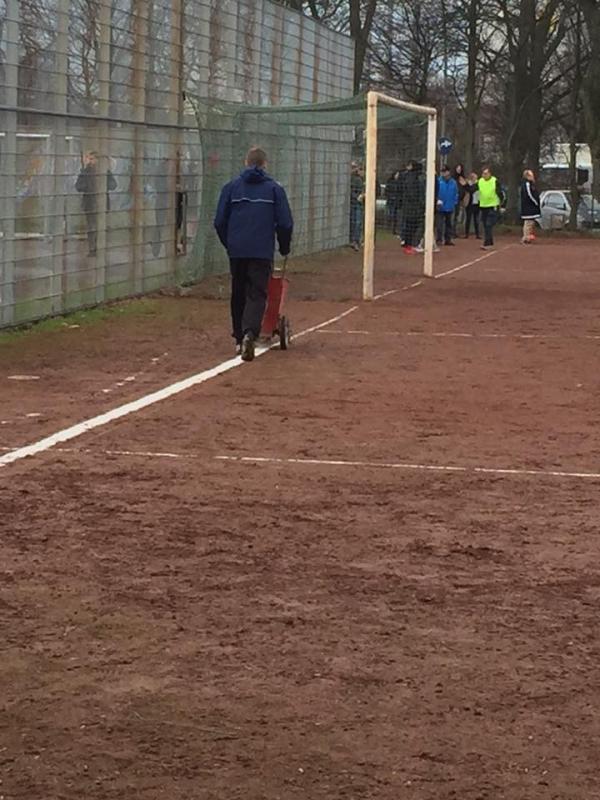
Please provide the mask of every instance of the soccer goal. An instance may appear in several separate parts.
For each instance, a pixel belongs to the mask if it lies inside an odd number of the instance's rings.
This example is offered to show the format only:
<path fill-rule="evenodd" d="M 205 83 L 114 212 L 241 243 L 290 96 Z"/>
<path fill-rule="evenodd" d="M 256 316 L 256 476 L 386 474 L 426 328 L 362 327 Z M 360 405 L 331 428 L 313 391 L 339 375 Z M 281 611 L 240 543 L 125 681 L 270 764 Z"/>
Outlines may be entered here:
<path fill-rule="evenodd" d="M 198 189 L 199 215 L 192 254 L 187 263 L 186 281 L 227 270 L 225 255 L 211 227 L 220 187 L 240 171 L 248 147 L 258 144 L 267 151 L 269 172 L 286 188 L 295 218 L 293 253 L 297 256 L 348 247 L 349 270 L 359 266 L 362 252 L 362 296 L 372 300 L 375 284 L 384 288 L 397 278 L 399 260 L 412 257 L 411 271 L 432 275 L 435 201 L 436 109 L 406 103 L 374 91 L 347 99 L 309 105 L 254 105 L 187 96 L 188 105 L 196 116 L 199 130 L 198 171 L 201 180 Z"/>
<path fill-rule="evenodd" d="M 376 92 L 369 92 L 367 96 L 364 233 L 363 280 L 363 298 L 368 300 L 374 297 L 374 275 L 376 263 L 376 232 L 380 227 L 399 239 L 404 255 L 423 255 L 423 275 L 433 277 L 433 250 L 434 246 L 437 115 L 436 109 L 413 104 Z M 391 249 L 388 258 L 394 257 Z"/>

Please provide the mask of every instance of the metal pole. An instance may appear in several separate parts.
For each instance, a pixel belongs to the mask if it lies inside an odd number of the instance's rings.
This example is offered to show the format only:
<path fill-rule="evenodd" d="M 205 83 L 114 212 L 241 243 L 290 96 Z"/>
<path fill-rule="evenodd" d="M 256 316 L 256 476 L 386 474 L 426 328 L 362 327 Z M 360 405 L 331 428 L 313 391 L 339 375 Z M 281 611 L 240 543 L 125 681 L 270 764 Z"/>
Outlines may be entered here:
<path fill-rule="evenodd" d="M 144 288 L 144 234 L 145 224 L 144 193 L 144 147 L 146 131 L 143 125 L 135 125 L 133 133 L 134 144 L 133 161 L 133 179 L 132 236 L 132 264 L 131 277 L 128 288 L 129 292 L 141 293 Z M 148 33 L 149 0 L 134 0 L 133 9 L 135 22 L 134 35 L 132 103 L 135 121 L 142 123 L 146 120 L 146 48 Z"/>
<path fill-rule="evenodd" d="M 433 251 L 434 241 L 435 211 L 436 148 L 437 134 L 437 114 L 431 114 L 428 118 L 427 155 L 426 196 L 424 247 L 424 274 L 428 277 L 433 277 Z"/>
<path fill-rule="evenodd" d="M 65 303 L 67 295 L 67 261 L 65 251 L 67 244 L 67 232 L 65 228 L 66 210 L 65 182 L 67 142 L 67 123 L 65 115 L 54 120 L 51 150 L 47 156 L 53 165 L 53 178 L 52 197 L 45 204 L 45 216 L 51 243 L 52 258 L 51 303 L 52 314 L 66 311 Z M 58 4 L 57 29 L 55 46 L 56 60 L 55 94 L 56 93 L 55 109 L 66 115 L 68 108 L 68 47 L 70 0 L 61 0 Z"/>
<path fill-rule="evenodd" d="M 367 102 L 367 144 L 365 181 L 366 185 L 365 210 L 364 256 L 363 265 L 363 300 L 373 300 L 373 281 L 375 236 L 377 147 L 377 108 L 378 98 L 376 92 L 369 92 Z"/>
<path fill-rule="evenodd" d="M 169 123 L 180 126 L 171 130 L 168 178 L 168 191 L 169 197 L 167 218 L 168 232 L 166 244 L 167 251 L 165 255 L 169 271 L 175 280 L 177 272 L 177 258 L 179 254 L 179 232 L 176 225 L 178 192 L 182 193 L 182 204 L 183 200 L 182 162 L 183 139 L 182 135 L 183 117 L 183 30 L 184 20 L 182 0 L 172 0 L 170 8 L 171 35 L 170 48 L 170 82 L 169 105 Z M 184 210 L 182 205 L 182 250 L 186 251 L 186 238 Z"/>
<path fill-rule="evenodd" d="M 443 84 L 444 88 L 443 95 L 443 100 L 441 114 L 441 135 L 446 137 L 447 115 L 448 79 L 448 64 L 449 60 L 448 47 L 447 22 L 447 8 L 445 0 L 441 0 L 442 20 L 442 37 L 444 45 L 443 54 L 443 73 L 444 79 Z M 445 157 L 440 151 L 440 170 L 444 164 Z"/>
<path fill-rule="evenodd" d="M 3 188 L 0 204 L 1 213 L 0 222 L 1 238 L 0 305 L 0 325 L 9 325 L 15 323 L 15 287 L 16 273 L 15 269 L 16 251 L 15 233 L 16 223 L 16 207 L 17 115 L 15 110 L 2 115 L 4 119 L 4 135 L 2 144 Z M 20 0 L 8 0 L 5 32 L 6 40 L 6 58 L 4 68 L 6 103 L 16 108 L 17 104 L 20 27 Z"/>
<path fill-rule="evenodd" d="M 105 121 L 97 122 L 98 149 L 99 153 L 96 187 L 97 195 L 97 253 L 95 259 L 95 275 L 96 303 L 102 303 L 107 298 L 107 265 L 110 261 L 109 250 L 112 244 L 108 230 L 109 224 L 109 216 L 107 212 L 108 186 L 107 172 L 111 165 L 110 125 Z M 99 114 L 108 117 L 110 107 L 111 7 L 111 3 L 102 3 L 100 7 L 99 22 L 99 38 L 100 46 L 99 69 Z"/>

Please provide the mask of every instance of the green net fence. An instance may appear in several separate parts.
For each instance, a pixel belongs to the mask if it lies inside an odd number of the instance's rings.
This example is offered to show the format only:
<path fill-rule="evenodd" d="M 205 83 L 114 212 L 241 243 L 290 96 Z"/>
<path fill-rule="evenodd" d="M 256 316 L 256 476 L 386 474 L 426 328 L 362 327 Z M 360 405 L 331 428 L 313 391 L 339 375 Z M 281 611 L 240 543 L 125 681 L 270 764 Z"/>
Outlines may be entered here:
<path fill-rule="evenodd" d="M 186 96 L 197 118 L 201 153 L 201 172 L 199 184 L 199 222 L 193 247 L 181 278 L 187 282 L 195 282 L 207 275 L 223 272 L 227 269 L 226 255 L 213 230 L 212 223 L 221 187 L 242 170 L 245 156 L 250 147 L 259 145 L 268 153 L 268 170 L 286 189 L 295 219 L 293 250 L 294 255 L 315 253 L 354 244 L 355 248 L 360 247 L 364 231 L 364 175 L 366 136 L 367 97 L 363 94 L 347 100 L 312 105 L 256 106 Z M 421 114 L 382 103 L 378 106 L 377 195 L 376 225 L 383 241 L 395 236 L 405 240 L 407 220 L 416 244 L 422 232 L 424 212 L 427 117 Z M 403 174 L 409 161 L 419 176 L 418 191 L 404 191 Z"/>

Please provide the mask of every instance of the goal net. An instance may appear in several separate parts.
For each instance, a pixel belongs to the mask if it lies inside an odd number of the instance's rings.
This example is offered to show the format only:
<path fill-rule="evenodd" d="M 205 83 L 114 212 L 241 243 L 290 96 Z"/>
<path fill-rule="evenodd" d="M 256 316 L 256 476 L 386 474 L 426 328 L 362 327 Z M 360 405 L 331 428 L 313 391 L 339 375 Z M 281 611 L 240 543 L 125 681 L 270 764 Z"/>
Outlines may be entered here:
<path fill-rule="evenodd" d="M 199 200 L 199 223 L 184 280 L 191 281 L 227 270 L 227 258 L 211 226 L 221 187 L 241 171 L 248 148 L 259 144 L 268 154 L 268 170 L 287 190 L 295 221 L 293 254 L 300 255 L 347 247 L 361 253 L 363 273 L 363 297 L 371 300 L 378 271 L 396 267 L 399 259 L 413 257 L 422 273 L 431 275 L 433 249 L 436 122 L 435 109 L 408 104 L 372 91 L 346 100 L 310 105 L 255 106 L 187 96 L 198 122 L 201 155 Z"/>

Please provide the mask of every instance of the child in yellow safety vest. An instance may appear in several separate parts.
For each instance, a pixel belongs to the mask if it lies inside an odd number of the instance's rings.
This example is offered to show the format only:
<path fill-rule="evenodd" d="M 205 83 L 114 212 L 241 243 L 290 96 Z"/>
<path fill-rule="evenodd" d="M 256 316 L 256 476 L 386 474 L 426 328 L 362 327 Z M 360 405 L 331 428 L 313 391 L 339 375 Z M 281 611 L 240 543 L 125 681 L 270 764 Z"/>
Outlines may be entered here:
<path fill-rule="evenodd" d="M 481 215 L 485 236 L 484 243 L 481 248 L 485 250 L 492 248 L 494 244 L 493 233 L 494 226 L 498 220 L 499 211 L 504 199 L 504 193 L 497 178 L 492 173 L 490 167 L 484 167 L 482 171 L 482 175 L 478 182 L 479 200 Z"/>

